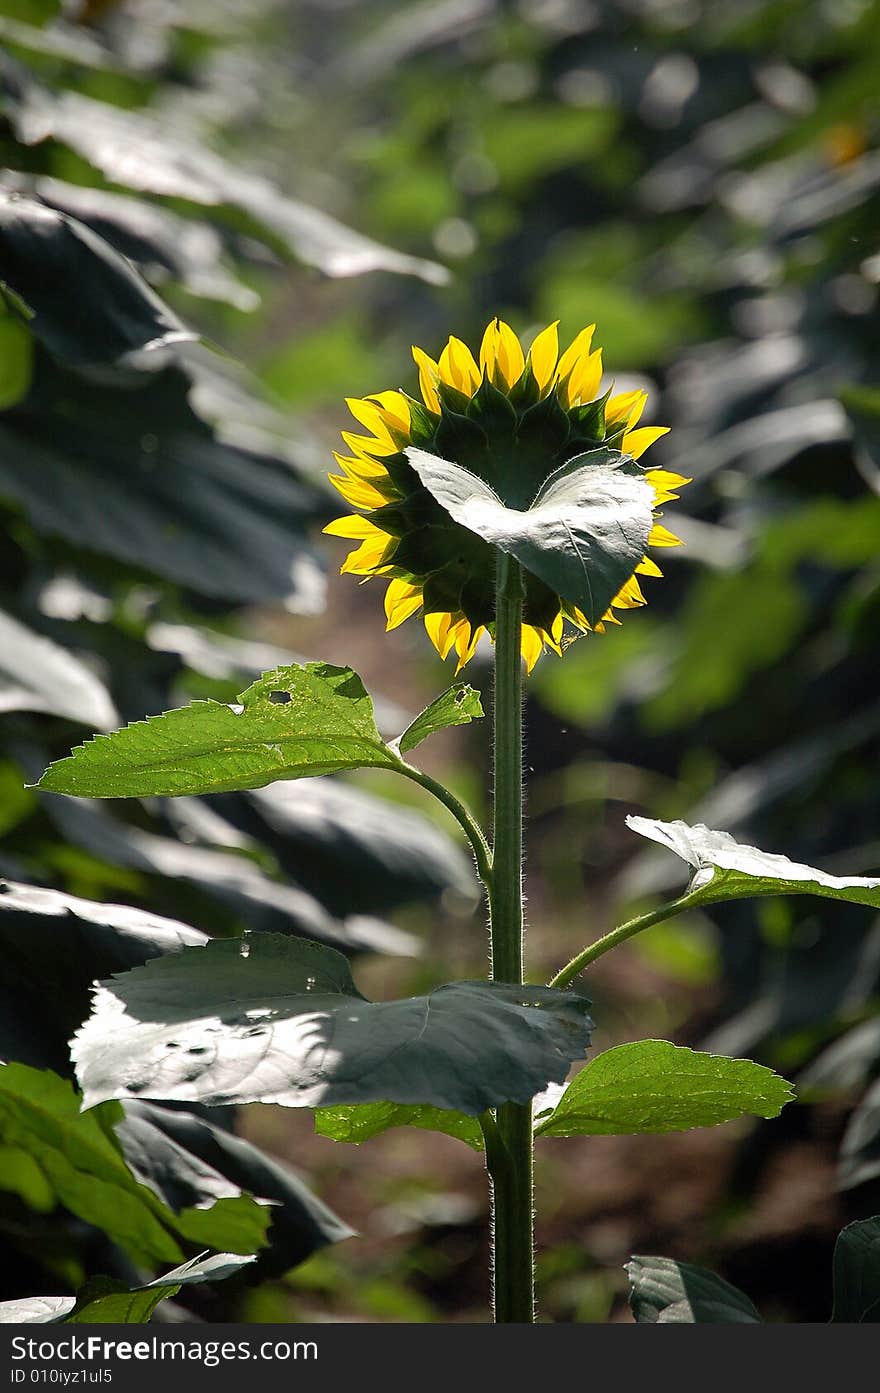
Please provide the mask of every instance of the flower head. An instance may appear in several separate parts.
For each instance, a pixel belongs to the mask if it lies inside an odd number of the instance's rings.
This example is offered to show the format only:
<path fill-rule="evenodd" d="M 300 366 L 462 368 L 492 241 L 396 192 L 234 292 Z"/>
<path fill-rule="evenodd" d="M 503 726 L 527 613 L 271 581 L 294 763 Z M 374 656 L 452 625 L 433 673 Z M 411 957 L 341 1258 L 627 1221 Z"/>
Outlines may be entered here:
<path fill-rule="evenodd" d="M 343 573 L 388 579 L 384 605 L 390 630 L 422 609 L 427 633 L 443 658 L 454 648 L 461 667 L 470 659 L 482 634 L 494 632 L 494 592 L 497 544 L 517 553 L 503 530 L 471 527 L 417 465 L 437 455 L 462 478 L 471 479 L 506 519 L 538 519 L 537 507 L 549 503 L 557 479 L 567 476 L 566 511 L 558 513 L 559 526 L 571 537 L 570 504 L 614 478 L 644 499 L 642 532 L 630 524 L 625 559 L 616 558 L 612 588 L 596 613 L 575 598 L 572 586 L 556 583 L 552 565 L 523 563 L 524 594 L 522 652 L 529 671 L 546 647 L 561 653 L 565 623 L 582 633 L 620 622 L 614 612 L 645 604 L 638 577 L 663 574 L 646 550 L 680 543 L 656 518 L 655 510 L 689 479 L 662 469 L 647 469 L 635 463 L 668 428 L 638 426 L 648 396 L 644 391 L 602 392 L 602 353 L 591 346 L 595 325 L 581 331 L 560 356 L 555 323 L 538 334 L 526 355 L 511 327 L 496 319 L 485 330 L 478 362 L 465 344 L 452 336 L 436 362 L 417 346 L 412 351 L 419 373 L 421 401 L 395 390 L 347 402 L 360 431 L 342 433 L 348 453 L 335 455 L 341 471 L 329 477 L 346 502 L 359 511 L 331 522 L 324 530 L 357 543 L 341 567 Z M 609 521 L 585 521 L 586 547 L 594 534 L 607 549 Z M 583 551 L 574 550 L 583 571 Z M 591 600 L 595 589 L 585 576 Z"/>

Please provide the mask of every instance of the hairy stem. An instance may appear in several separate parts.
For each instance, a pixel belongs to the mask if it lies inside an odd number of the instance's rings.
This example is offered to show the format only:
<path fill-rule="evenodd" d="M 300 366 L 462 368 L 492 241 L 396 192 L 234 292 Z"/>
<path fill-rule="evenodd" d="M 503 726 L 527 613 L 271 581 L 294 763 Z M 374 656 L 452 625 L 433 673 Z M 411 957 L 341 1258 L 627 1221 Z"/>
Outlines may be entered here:
<path fill-rule="evenodd" d="M 519 564 L 509 557 L 499 552 L 496 595 L 494 734 L 494 846 L 490 891 L 492 980 L 521 984 L 523 980 L 523 912 L 522 879 L 523 821 L 522 784 L 522 693 L 521 638 L 523 586 Z M 531 1103 L 502 1105 L 495 1113 L 499 1143 L 495 1159 L 487 1153 L 493 1196 L 493 1240 L 494 1310 L 496 1322 L 534 1322 L 533 1146 Z"/>

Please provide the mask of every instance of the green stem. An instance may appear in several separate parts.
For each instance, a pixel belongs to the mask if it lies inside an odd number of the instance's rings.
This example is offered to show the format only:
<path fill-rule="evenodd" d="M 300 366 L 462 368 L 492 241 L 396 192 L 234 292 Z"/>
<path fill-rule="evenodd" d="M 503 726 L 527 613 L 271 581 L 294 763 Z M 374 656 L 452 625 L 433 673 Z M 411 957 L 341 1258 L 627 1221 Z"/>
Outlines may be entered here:
<path fill-rule="evenodd" d="M 449 810 L 459 823 L 470 843 L 476 863 L 479 876 L 488 893 L 492 874 L 492 853 L 482 829 L 467 808 L 449 789 L 426 773 L 403 761 L 400 767 L 400 772 L 436 797 Z"/>
<path fill-rule="evenodd" d="M 523 587 L 519 564 L 499 551 L 496 589 L 494 739 L 494 845 L 490 891 L 492 980 L 523 984 L 523 911 L 522 880 L 523 822 L 522 787 L 522 685 L 521 640 Z M 494 1311 L 497 1323 L 534 1322 L 533 1146 L 531 1105 L 507 1104 L 499 1107 L 496 1114 L 498 1138 L 503 1150 L 496 1148 L 495 1158 L 487 1151 L 487 1162 L 492 1181 L 493 1233 Z"/>
<path fill-rule="evenodd" d="M 557 973 L 547 985 L 554 988 L 567 988 L 584 969 L 613 948 L 639 933 L 695 905 L 695 896 L 686 893 L 674 901 L 666 903 L 651 911 L 633 919 L 616 928 L 586 948 Z"/>

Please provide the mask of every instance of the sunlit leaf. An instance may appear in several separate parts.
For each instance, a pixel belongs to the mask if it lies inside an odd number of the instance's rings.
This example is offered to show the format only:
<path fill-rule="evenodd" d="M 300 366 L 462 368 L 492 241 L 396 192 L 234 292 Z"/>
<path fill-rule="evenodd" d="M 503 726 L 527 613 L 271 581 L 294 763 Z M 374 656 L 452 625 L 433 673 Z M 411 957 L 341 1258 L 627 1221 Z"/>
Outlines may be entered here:
<path fill-rule="evenodd" d="M 529 508 L 523 511 L 506 506 L 487 483 L 459 465 L 411 447 L 405 453 L 423 484 L 454 521 L 517 559 L 526 570 L 538 577 L 563 599 L 582 610 L 591 624 L 599 622 L 646 552 L 652 521 L 653 491 L 641 471 L 619 452 L 601 449 L 577 457 L 551 476 Z"/>
<path fill-rule="evenodd" d="M 583 1056 L 590 1039 L 587 1001 L 573 993 L 494 982 L 460 982 L 442 986 L 421 997 L 371 1003 L 357 992 L 346 959 L 330 948 L 270 934 L 256 934 L 243 941 L 211 941 L 206 947 L 170 956 L 99 985 L 92 1015 L 75 1038 L 72 1052 L 88 1106 L 117 1096 L 211 1103 L 275 1102 L 294 1107 L 386 1101 L 424 1104 L 474 1115 L 506 1101 L 526 1102 L 550 1081 L 561 1082 L 573 1060 Z"/>
<path fill-rule="evenodd" d="M 692 827 L 680 821 L 664 822 L 628 815 L 626 824 L 634 831 L 672 850 L 688 864 L 694 873 L 687 896 L 695 904 L 709 904 L 737 898 L 783 894 L 810 894 L 880 908 L 880 878 L 834 876 L 812 867 L 793 862 L 786 857 L 741 844 L 726 832 L 713 831 L 700 824 Z"/>
<path fill-rule="evenodd" d="M 426 738 L 439 730 L 452 726 L 466 724 L 484 715 L 479 693 L 465 683 L 458 683 L 446 691 L 428 706 L 407 728 L 399 738 L 397 745 L 402 755 L 414 748 Z"/>
<path fill-rule="evenodd" d="M 752 1061 L 702 1053 L 661 1040 L 646 1040 L 615 1047 L 595 1057 L 569 1084 L 551 1115 L 537 1124 L 536 1135 L 557 1136 L 663 1133 L 719 1124 L 749 1113 L 766 1118 L 776 1117 L 793 1095 L 790 1085 L 771 1070 Z"/>
<path fill-rule="evenodd" d="M 474 1118 L 457 1112 L 419 1105 L 404 1105 L 385 1102 L 367 1104 L 317 1108 L 315 1116 L 315 1129 L 317 1134 L 341 1142 L 359 1144 L 387 1130 L 407 1126 L 444 1133 L 464 1142 L 475 1150 L 485 1149 L 482 1129 Z"/>

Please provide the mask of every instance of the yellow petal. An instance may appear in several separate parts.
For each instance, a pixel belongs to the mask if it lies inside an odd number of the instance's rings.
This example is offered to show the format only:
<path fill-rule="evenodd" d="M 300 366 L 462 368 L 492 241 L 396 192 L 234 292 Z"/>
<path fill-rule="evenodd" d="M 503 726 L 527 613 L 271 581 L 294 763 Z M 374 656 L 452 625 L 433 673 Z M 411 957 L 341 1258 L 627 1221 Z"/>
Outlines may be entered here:
<path fill-rule="evenodd" d="M 398 447 L 385 421 L 382 409 L 376 403 L 363 399 L 346 398 L 346 403 L 351 413 L 359 423 L 372 433 L 383 444 L 391 444 L 396 451 Z"/>
<path fill-rule="evenodd" d="M 671 500 L 677 499 L 679 495 L 675 490 L 690 483 L 691 479 L 676 473 L 660 469 L 646 471 L 645 477 L 655 491 L 655 506 Z"/>
<path fill-rule="evenodd" d="M 447 612 L 435 612 L 424 615 L 424 624 L 429 637 L 443 660 L 446 658 L 452 645 L 454 635 L 450 631 L 453 627 L 453 616 Z"/>
<path fill-rule="evenodd" d="M 633 459 L 637 459 L 658 439 L 669 432 L 669 427 L 645 427 L 635 430 L 629 430 L 624 434 L 621 444 L 621 450 L 630 455 Z"/>
<path fill-rule="evenodd" d="M 411 352 L 419 371 L 420 389 L 427 409 L 439 415 L 441 408 L 437 388 L 437 384 L 440 379 L 439 364 L 417 346 L 412 346 Z"/>
<path fill-rule="evenodd" d="M 531 673 L 536 663 L 543 652 L 543 642 L 540 632 L 534 627 L 523 623 L 521 635 L 521 648 L 522 656 L 526 664 L 527 672 Z"/>
<path fill-rule="evenodd" d="M 408 401 L 402 392 L 394 390 L 390 390 L 371 394 L 368 400 L 378 404 L 383 414 L 383 420 L 390 429 L 395 430 L 401 435 L 408 436 L 411 428 L 411 415 Z"/>
<path fill-rule="evenodd" d="M 590 345 L 597 325 L 593 324 L 580 331 L 561 357 L 558 364 L 557 373 L 560 382 L 564 382 L 578 364 L 589 355 Z"/>
<path fill-rule="evenodd" d="M 377 526 L 368 519 L 359 515 L 348 515 L 339 518 L 327 524 L 323 529 L 324 533 L 349 539 L 363 540 L 377 535 L 386 536 Z"/>
<path fill-rule="evenodd" d="M 645 556 L 635 569 L 636 573 L 656 577 L 662 577 L 663 573 L 659 566 L 650 557 Z"/>
<path fill-rule="evenodd" d="M 388 499 L 368 482 L 331 474 L 329 480 L 345 500 L 353 506 L 368 509 L 382 507 L 388 503 Z"/>
<path fill-rule="evenodd" d="M 681 539 L 678 538 L 659 523 L 655 522 L 648 536 L 648 544 L 651 546 L 675 546 L 682 545 Z"/>
<path fill-rule="evenodd" d="M 398 447 L 392 440 L 380 440 L 371 436 L 363 436 L 342 430 L 341 435 L 344 442 L 354 454 L 384 457 L 398 453 Z"/>
<path fill-rule="evenodd" d="M 496 334 L 495 341 L 496 373 L 503 381 L 495 385 L 503 385 L 512 388 L 522 375 L 525 365 L 523 350 L 518 338 L 509 325 L 503 321 L 495 319 Z"/>
<path fill-rule="evenodd" d="M 598 394 L 602 376 L 602 350 L 598 349 L 580 362 L 571 373 L 568 382 L 568 401 L 570 407 L 593 401 Z"/>
<path fill-rule="evenodd" d="M 606 425 L 626 421 L 628 428 L 634 427 L 642 415 L 648 396 L 647 392 L 643 388 L 628 392 L 612 395 L 606 404 L 605 413 Z"/>
<path fill-rule="evenodd" d="M 441 355 L 438 366 L 441 380 L 469 396 L 473 395 L 480 382 L 480 371 L 469 348 L 460 340 L 451 336 Z"/>
<path fill-rule="evenodd" d="M 368 480 L 390 480 L 387 469 L 381 462 L 362 456 L 346 456 L 334 451 L 334 457 L 346 476 L 350 478 Z"/>
<path fill-rule="evenodd" d="M 387 621 L 386 629 L 390 631 L 402 624 L 421 607 L 423 600 L 421 588 L 395 577 L 390 582 L 386 591 L 384 604 Z"/>
<path fill-rule="evenodd" d="M 350 553 L 340 569 L 340 574 L 348 574 L 370 575 L 389 560 L 396 544 L 394 539 L 377 529 L 375 536 L 371 536 L 362 542 L 360 547 Z"/>
<path fill-rule="evenodd" d="M 636 578 L 632 576 L 621 588 L 613 600 L 612 605 L 619 608 L 633 608 L 642 606 L 647 603 Z"/>
<path fill-rule="evenodd" d="M 457 627 L 457 632 L 455 640 L 455 645 L 459 660 L 456 669 L 456 675 L 471 659 L 476 649 L 478 641 L 485 631 L 483 626 L 478 626 L 472 630 L 469 622 L 465 619 Z"/>
<path fill-rule="evenodd" d="M 558 354 L 558 320 L 537 335 L 530 348 L 528 360 L 539 391 L 543 392 L 550 382 L 555 372 Z"/>

